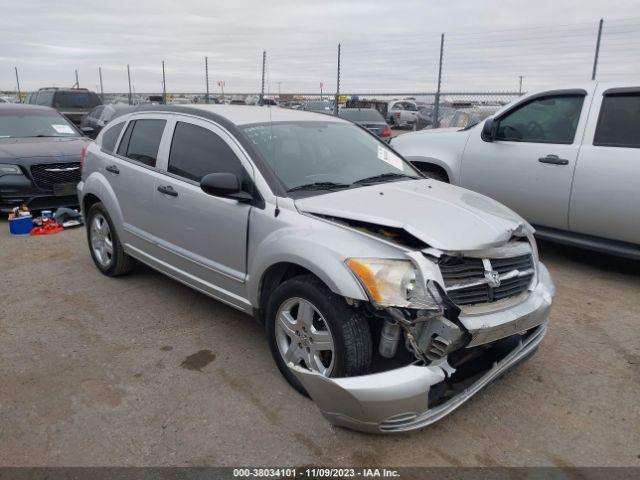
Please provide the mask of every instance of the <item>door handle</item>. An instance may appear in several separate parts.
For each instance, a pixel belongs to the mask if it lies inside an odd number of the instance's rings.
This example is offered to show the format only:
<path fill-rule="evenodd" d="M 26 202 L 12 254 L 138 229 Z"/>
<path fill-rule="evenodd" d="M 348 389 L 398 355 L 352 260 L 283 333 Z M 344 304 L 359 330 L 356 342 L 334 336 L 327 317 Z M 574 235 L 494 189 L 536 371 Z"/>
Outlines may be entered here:
<path fill-rule="evenodd" d="M 105 168 L 105 170 L 114 174 L 119 174 L 120 172 L 117 166 L 115 165 L 110 165 Z"/>
<path fill-rule="evenodd" d="M 542 157 L 537 160 L 541 163 L 543 163 L 557 165 L 568 165 L 569 161 L 566 159 L 559 158 L 557 155 L 547 155 L 546 157 Z"/>
<path fill-rule="evenodd" d="M 159 192 L 170 196 L 177 197 L 179 193 L 170 186 L 158 186 L 157 189 Z"/>

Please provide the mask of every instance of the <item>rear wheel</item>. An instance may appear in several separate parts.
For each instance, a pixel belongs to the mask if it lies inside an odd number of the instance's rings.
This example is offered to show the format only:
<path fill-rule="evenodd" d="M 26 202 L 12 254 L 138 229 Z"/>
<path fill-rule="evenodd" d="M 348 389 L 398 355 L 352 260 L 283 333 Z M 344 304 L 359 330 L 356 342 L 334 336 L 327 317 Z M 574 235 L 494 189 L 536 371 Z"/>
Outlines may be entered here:
<path fill-rule="evenodd" d="M 290 384 L 299 391 L 306 394 L 305 390 L 290 369 L 288 363 L 309 369 L 327 377 L 340 377 L 361 375 L 367 373 L 370 367 L 372 354 L 372 342 L 369 326 L 365 318 L 355 309 L 346 304 L 343 298 L 335 294 L 313 275 L 304 275 L 290 279 L 278 286 L 268 300 L 266 316 L 266 327 L 271 351 L 278 368 Z"/>
<path fill-rule="evenodd" d="M 102 203 L 98 202 L 91 206 L 87 214 L 86 222 L 88 243 L 92 258 L 97 268 L 104 274 L 110 276 L 115 276 L 127 274 L 132 270 L 135 265 L 134 259 L 125 253 L 120 242 L 110 217 L 107 212 Z"/>

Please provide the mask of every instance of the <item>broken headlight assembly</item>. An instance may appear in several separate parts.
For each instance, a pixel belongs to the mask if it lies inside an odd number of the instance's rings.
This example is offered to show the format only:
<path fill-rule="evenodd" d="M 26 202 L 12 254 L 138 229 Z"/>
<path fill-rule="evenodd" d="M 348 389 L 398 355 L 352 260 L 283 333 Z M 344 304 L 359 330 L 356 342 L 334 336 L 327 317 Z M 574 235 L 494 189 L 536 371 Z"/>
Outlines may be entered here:
<path fill-rule="evenodd" d="M 435 285 L 425 282 L 421 277 L 419 271 L 410 260 L 387 259 L 377 258 L 351 258 L 346 261 L 347 265 L 363 287 L 374 304 L 378 307 L 394 307 L 424 309 L 442 311 L 442 300 Z"/>

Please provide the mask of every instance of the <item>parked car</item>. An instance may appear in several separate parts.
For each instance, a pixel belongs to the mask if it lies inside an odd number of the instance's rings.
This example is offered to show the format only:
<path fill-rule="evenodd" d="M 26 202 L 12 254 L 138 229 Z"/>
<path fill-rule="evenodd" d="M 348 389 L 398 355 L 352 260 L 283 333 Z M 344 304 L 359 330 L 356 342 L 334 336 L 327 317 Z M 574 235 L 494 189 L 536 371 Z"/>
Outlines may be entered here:
<path fill-rule="evenodd" d="M 80 179 L 80 163 L 81 151 L 88 141 L 71 122 L 52 108 L 20 104 L 0 104 L 0 211 L 6 212 L 17 206 L 25 204 L 31 209 L 36 210 L 78 205 L 76 186 Z"/>
<path fill-rule="evenodd" d="M 433 125 L 434 105 L 420 107 L 416 115 L 414 124 L 413 125 L 413 130 L 416 131 L 428 128 L 432 128 Z M 445 118 L 452 117 L 455 111 L 453 108 L 444 105 L 440 105 L 438 115 L 442 124 Z"/>
<path fill-rule="evenodd" d="M 27 103 L 50 107 L 54 108 L 67 117 L 74 124 L 79 125 L 83 116 L 95 107 L 102 104 L 100 97 L 95 93 L 84 88 L 68 88 L 46 87 L 32 93 L 27 98 Z"/>
<path fill-rule="evenodd" d="M 417 132 L 403 135 L 393 140 L 393 147 L 424 172 L 434 177 L 488 195 L 511 208 L 535 225 L 538 237 L 582 247 L 640 259 L 640 189 L 636 186 L 640 172 L 640 85 L 627 83 L 593 83 L 575 88 L 552 90 L 529 94 L 500 110 L 492 117 L 474 127 L 461 130 L 457 128 Z"/>
<path fill-rule="evenodd" d="M 441 118 L 439 128 L 460 128 L 462 129 L 471 127 L 479 123 L 499 110 L 501 106 L 475 106 L 477 107 L 472 107 L 442 112 L 443 115 L 438 114 Z M 433 124 L 432 126 L 426 128 L 433 128 Z"/>
<path fill-rule="evenodd" d="M 387 121 L 391 126 L 402 127 L 412 127 L 415 122 L 418 109 L 416 102 L 412 100 L 394 100 L 389 103 L 387 111 Z"/>
<path fill-rule="evenodd" d="M 334 110 L 333 103 L 328 101 L 307 101 L 302 104 L 301 110 L 306 111 L 312 112 L 327 113 L 331 114 Z"/>
<path fill-rule="evenodd" d="M 391 129 L 384 119 L 384 118 L 376 109 L 370 108 L 341 108 L 338 113 L 339 117 L 353 122 L 365 128 L 382 139 L 387 140 L 391 137 Z"/>
<path fill-rule="evenodd" d="M 513 212 L 485 196 L 426 178 L 380 140 L 347 121 L 329 115 L 262 107 L 201 105 L 189 107 L 147 107 L 112 121 L 88 147 L 78 191 L 88 230 L 89 251 L 97 268 L 108 277 L 130 273 L 135 259 L 259 319 L 265 326 L 270 348 L 278 368 L 293 387 L 308 393 L 332 423 L 367 431 L 394 432 L 418 429 L 450 413 L 501 373 L 533 353 L 545 333 L 554 287 L 546 268 L 538 260 L 531 227 Z"/>
<path fill-rule="evenodd" d="M 135 106 L 131 106 L 127 104 L 120 103 L 116 104 L 100 105 L 91 110 L 87 115 L 82 118 L 80 126 L 84 134 L 93 139 L 95 139 L 104 126 L 112 120 L 120 115 L 127 113 L 135 109 Z"/>

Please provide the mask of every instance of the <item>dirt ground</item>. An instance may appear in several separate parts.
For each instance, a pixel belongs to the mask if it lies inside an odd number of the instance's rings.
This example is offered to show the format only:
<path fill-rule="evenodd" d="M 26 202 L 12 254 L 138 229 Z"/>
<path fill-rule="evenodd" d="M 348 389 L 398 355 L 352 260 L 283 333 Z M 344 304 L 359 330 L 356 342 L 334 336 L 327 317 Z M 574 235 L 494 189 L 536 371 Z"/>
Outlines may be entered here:
<path fill-rule="evenodd" d="M 334 427 L 323 419 L 313 403 L 288 387 L 273 363 L 261 328 L 253 319 L 145 267 L 125 278 L 112 279 L 101 275 L 91 262 L 82 228 L 43 238 L 11 238 L 5 219 L 0 224 L 0 466 L 184 465 L 189 466 L 236 465 L 469 466 L 561 466 L 619 465 L 640 466 L 640 263 L 544 243 L 539 249 L 558 287 L 548 334 L 535 357 L 511 371 L 450 416 L 419 432 L 395 436 L 366 435 Z"/>

